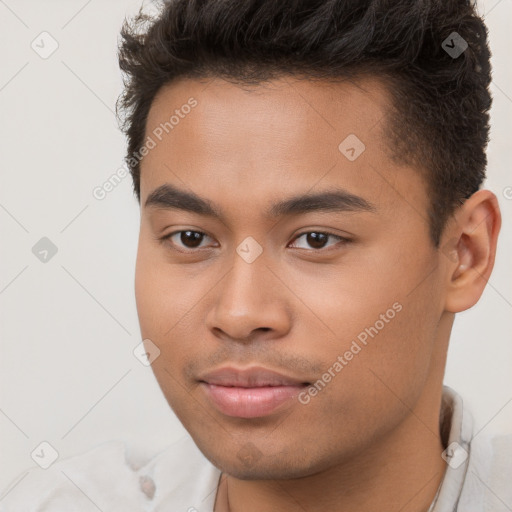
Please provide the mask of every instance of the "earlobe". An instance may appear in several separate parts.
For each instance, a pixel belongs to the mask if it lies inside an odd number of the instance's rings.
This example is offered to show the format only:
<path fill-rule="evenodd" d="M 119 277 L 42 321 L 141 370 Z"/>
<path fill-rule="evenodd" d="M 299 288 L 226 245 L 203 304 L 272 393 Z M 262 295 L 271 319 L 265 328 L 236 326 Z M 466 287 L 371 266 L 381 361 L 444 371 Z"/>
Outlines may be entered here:
<path fill-rule="evenodd" d="M 496 196 L 488 190 L 481 190 L 473 194 L 456 213 L 454 220 L 446 235 L 454 246 L 455 250 L 451 252 L 447 269 L 448 286 L 447 291 L 445 309 L 454 313 L 463 311 L 473 306 L 479 300 L 491 273 L 494 264 L 498 233 L 501 225 L 501 216 Z"/>

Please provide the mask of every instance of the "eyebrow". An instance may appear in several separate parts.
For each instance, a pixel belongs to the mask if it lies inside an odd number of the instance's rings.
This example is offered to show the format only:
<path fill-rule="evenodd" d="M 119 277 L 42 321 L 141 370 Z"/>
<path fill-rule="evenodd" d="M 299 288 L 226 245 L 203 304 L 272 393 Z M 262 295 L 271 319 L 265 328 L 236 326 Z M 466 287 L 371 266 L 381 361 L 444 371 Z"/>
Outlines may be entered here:
<path fill-rule="evenodd" d="M 298 215 L 310 212 L 372 212 L 376 211 L 375 205 L 361 197 L 350 193 L 342 189 L 335 188 L 315 193 L 308 193 L 294 196 L 272 204 L 265 214 L 269 217 L 276 217 L 288 215 Z M 186 191 L 169 184 L 164 184 L 152 191 L 148 196 L 145 202 L 145 208 L 168 209 L 179 209 L 205 216 L 217 218 L 223 221 L 224 217 L 220 209 L 215 206 L 212 202 L 199 196 L 195 193 Z"/>

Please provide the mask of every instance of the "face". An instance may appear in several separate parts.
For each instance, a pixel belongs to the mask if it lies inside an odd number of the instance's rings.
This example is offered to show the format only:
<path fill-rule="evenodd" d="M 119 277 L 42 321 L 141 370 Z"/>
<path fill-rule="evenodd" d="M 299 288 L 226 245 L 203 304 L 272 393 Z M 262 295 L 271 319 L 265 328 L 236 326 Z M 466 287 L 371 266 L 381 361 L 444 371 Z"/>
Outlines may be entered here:
<path fill-rule="evenodd" d="M 386 140 L 388 101 L 385 88 L 376 80 L 331 84 L 282 78 L 263 85 L 239 87 L 219 79 L 209 81 L 183 80 L 162 88 L 151 106 L 146 129 L 149 150 L 141 164 L 141 220 L 136 273 L 136 298 L 142 336 L 161 350 L 151 367 L 168 402 L 204 454 L 220 469 L 241 479 L 289 478 L 310 475 L 345 460 L 383 439 L 401 423 L 409 412 L 431 384 L 440 343 L 439 321 L 443 313 L 443 264 L 430 239 L 427 219 L 428 197 L 420 171 L 393 162 Z M 240 392 L 236 387 L 218 395 L 206 374 L 225 367 L 241 370 L 257 367 L 280 373 L 296 383 L 276 390 Z"/>

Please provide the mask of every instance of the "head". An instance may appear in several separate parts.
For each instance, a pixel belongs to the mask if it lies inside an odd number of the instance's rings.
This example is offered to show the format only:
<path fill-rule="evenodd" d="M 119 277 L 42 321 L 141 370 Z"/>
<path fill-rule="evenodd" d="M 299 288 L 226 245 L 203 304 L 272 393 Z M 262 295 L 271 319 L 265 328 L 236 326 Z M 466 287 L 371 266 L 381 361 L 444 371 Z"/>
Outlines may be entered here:
<path fill-rule="evenodd" d="M 480 188 L 485 175 L 488 124 L 490 68 L 485 26 L 467 1 L 276 2 L 166 1 L 158 18 L 140 15 L 123 26 L 119 58 L 125 77 L 125 90 L 118 105 L 128 142 L 127 162 L 142 211 L 135 288 L 142 335 L 160 349 L 152 369 L 171 407 L 206 456 L 225 471 L 241 478 L 285 478 L 316 473 L 381 441 L 405 422 L 413 409 L 435 430 L 448 341 L 454 314 L 475 305 L 492 269 L 500 218 L 495 195 Z M 225 366 L 264 366 L 305 383 L 302 393 L 270 414 L 254 418 L 229 416 L 219 411 L 206 396 L 201 381 L 207 372 Z M 456 30 L 469 46 L 454 59 L 443 42 Z"/>

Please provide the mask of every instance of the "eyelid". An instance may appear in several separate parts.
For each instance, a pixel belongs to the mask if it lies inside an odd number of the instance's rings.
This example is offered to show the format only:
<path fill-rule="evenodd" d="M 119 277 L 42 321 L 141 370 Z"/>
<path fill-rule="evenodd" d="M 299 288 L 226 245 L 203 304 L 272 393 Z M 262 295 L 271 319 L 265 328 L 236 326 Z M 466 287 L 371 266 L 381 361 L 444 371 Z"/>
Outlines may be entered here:
<path fill-rule="evenodd" d="M 299 247 L 296 247 L 296 249 L 304 250 L 309 252 L 313 252 L 317 253 L 329 251 L 331 248 L 335 249 L 339 244 L 344 245 L 352 241 L 350 238 L 327 231 L 319 229 L 310 229 L 295 235 L 291 243 L 295 242 L 299 238 L 304 235 L 312 233 L 317 233 L 322 234 L 338 239 L 337 243 L 318 249 L 310 248 L 312 249 L 307 249 Z"/>
<path fill-rule="evenodd" d="M 209 235 L 209 234 L 203 231 L 196 229 L 185 228 L 173 231 L 157 239 L 164 244 L 166 243 L 171 244 L 174 249 L 180 252 L 188 253 L 192 253 L 201 250 L 211 249 L 211 247 L 202 247 L 192 248 L 182 247 L 174 243 L 170 240 L 173 236 L 180 233 L 189 231 L 194 233 L 198 233 L 207 237 L 213 240 L 215 239 Z"/>

